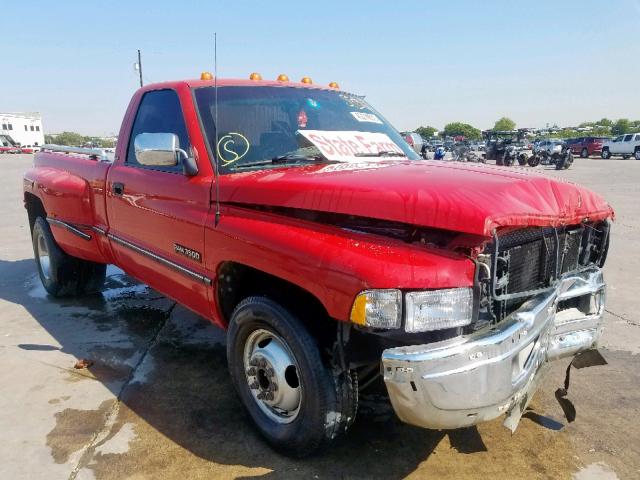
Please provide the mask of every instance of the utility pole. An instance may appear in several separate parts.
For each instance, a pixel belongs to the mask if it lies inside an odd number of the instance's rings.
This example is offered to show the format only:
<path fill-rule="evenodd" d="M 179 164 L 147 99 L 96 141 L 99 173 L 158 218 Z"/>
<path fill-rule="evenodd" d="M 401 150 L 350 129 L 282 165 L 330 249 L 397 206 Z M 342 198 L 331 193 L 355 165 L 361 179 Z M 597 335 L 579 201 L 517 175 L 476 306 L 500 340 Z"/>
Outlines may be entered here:
<path fill-rule="evenodd" d="M 142 72 L 141 53 L 140 49 L 137 50 L 138 58 L 138 62 L 137 67 L 138 65 L 139 79 L 140 87 L 144 86 L 143 85 Z"/>

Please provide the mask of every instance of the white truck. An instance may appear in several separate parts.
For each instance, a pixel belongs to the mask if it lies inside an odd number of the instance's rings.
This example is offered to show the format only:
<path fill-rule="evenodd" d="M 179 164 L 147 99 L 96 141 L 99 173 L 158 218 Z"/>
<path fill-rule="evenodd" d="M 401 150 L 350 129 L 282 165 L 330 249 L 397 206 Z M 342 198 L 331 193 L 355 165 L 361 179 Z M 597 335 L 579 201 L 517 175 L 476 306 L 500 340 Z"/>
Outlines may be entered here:
<path fill-rule="evenodd" d="M 603 159 L 607 159 L 614 155 L 620 155 L 625 159 L 634 156 L 636 160 L 640 160 L 640 133 L 628 134 L 620 135 L 611 140 L 608 140 L 604 142 L 601 155 Z"/>

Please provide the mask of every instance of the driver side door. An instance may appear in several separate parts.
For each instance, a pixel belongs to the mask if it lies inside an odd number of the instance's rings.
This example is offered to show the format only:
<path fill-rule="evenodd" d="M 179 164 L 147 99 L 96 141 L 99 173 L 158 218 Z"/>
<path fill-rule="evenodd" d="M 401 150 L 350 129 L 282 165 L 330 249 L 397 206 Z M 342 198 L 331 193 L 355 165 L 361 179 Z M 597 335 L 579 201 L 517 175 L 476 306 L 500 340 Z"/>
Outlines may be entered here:
<path fill-rule="evenodd" d="M 201 173 L 186 175 L 183 165 L 151 166 L 143 164 L 134 148 L 135 139 L 139 134 L 158 133 L 170 133 L 178 137 L 180 149 L 191 152 L 191 143 L 177 92 L 171 89 L 146 91 L 140 102 L 132 127 L 126 152 L 110 169 L 107 181 L 107 211 L 109 222 L 108 236 L 118 264 L 128 273 L 203 315 L 209 314 L 208 293 L 212 282 L 204 267 L 204 225 L 210 205 L 211 178 Z"/>

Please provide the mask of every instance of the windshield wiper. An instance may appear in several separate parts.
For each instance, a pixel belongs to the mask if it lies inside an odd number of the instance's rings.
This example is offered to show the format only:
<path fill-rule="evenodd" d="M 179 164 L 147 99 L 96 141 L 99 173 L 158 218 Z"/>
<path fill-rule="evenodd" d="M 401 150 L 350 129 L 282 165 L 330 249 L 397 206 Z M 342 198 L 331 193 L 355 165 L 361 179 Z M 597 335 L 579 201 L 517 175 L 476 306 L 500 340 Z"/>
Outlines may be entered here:
<path fill-rule="evenodd" d="M 277 156 L 272 158 L 271 163 L 275 164 L 280 163 L 286 163 L 291 161 L 298 162 L 298 161 L 305 162 L 319 162 L 324 160 L 324 157 L 320 155 L 304 155 L 298 154 L 288 153 L 283 155 Z"/>
<path fill-rule="evenodd" d="M 380 151 L 376 153 L 356 153 L 355 156 L 358 157 L 401 157 L 406 158 L 407 156 L 406 154 L 394 151 Z"/>
<path fill-rule="evenodd" d="M 326 161 L 327 163 L 330 162 L 320 155 L 308 155 L 292 154 L 290 153 L 274 157 L 270 160 L 262 160 L 254 162 L 238 164 L 238 165 L 232 167 L 234 170 L 237 169 L 249 168 L 257 166 L 263 166 L 275 164 L 293 163 L 300 162 L 313 162 L 313 163 Z"/>

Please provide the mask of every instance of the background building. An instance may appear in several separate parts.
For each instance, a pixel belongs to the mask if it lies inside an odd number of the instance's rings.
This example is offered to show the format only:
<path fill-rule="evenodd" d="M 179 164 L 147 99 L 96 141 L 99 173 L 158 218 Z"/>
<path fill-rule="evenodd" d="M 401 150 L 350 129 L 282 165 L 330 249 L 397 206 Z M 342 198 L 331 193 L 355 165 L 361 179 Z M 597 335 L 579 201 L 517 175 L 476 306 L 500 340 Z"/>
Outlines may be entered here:
<path fill-rule="evenodd" d="M 0 142 L 5 146 L 18 145 L 26 147 L 40 146 L 44 144 L 44 134 L 42 124 L 42 118 L 40 113 L 35 112 L 33 113 L 0 113 Z"/>

